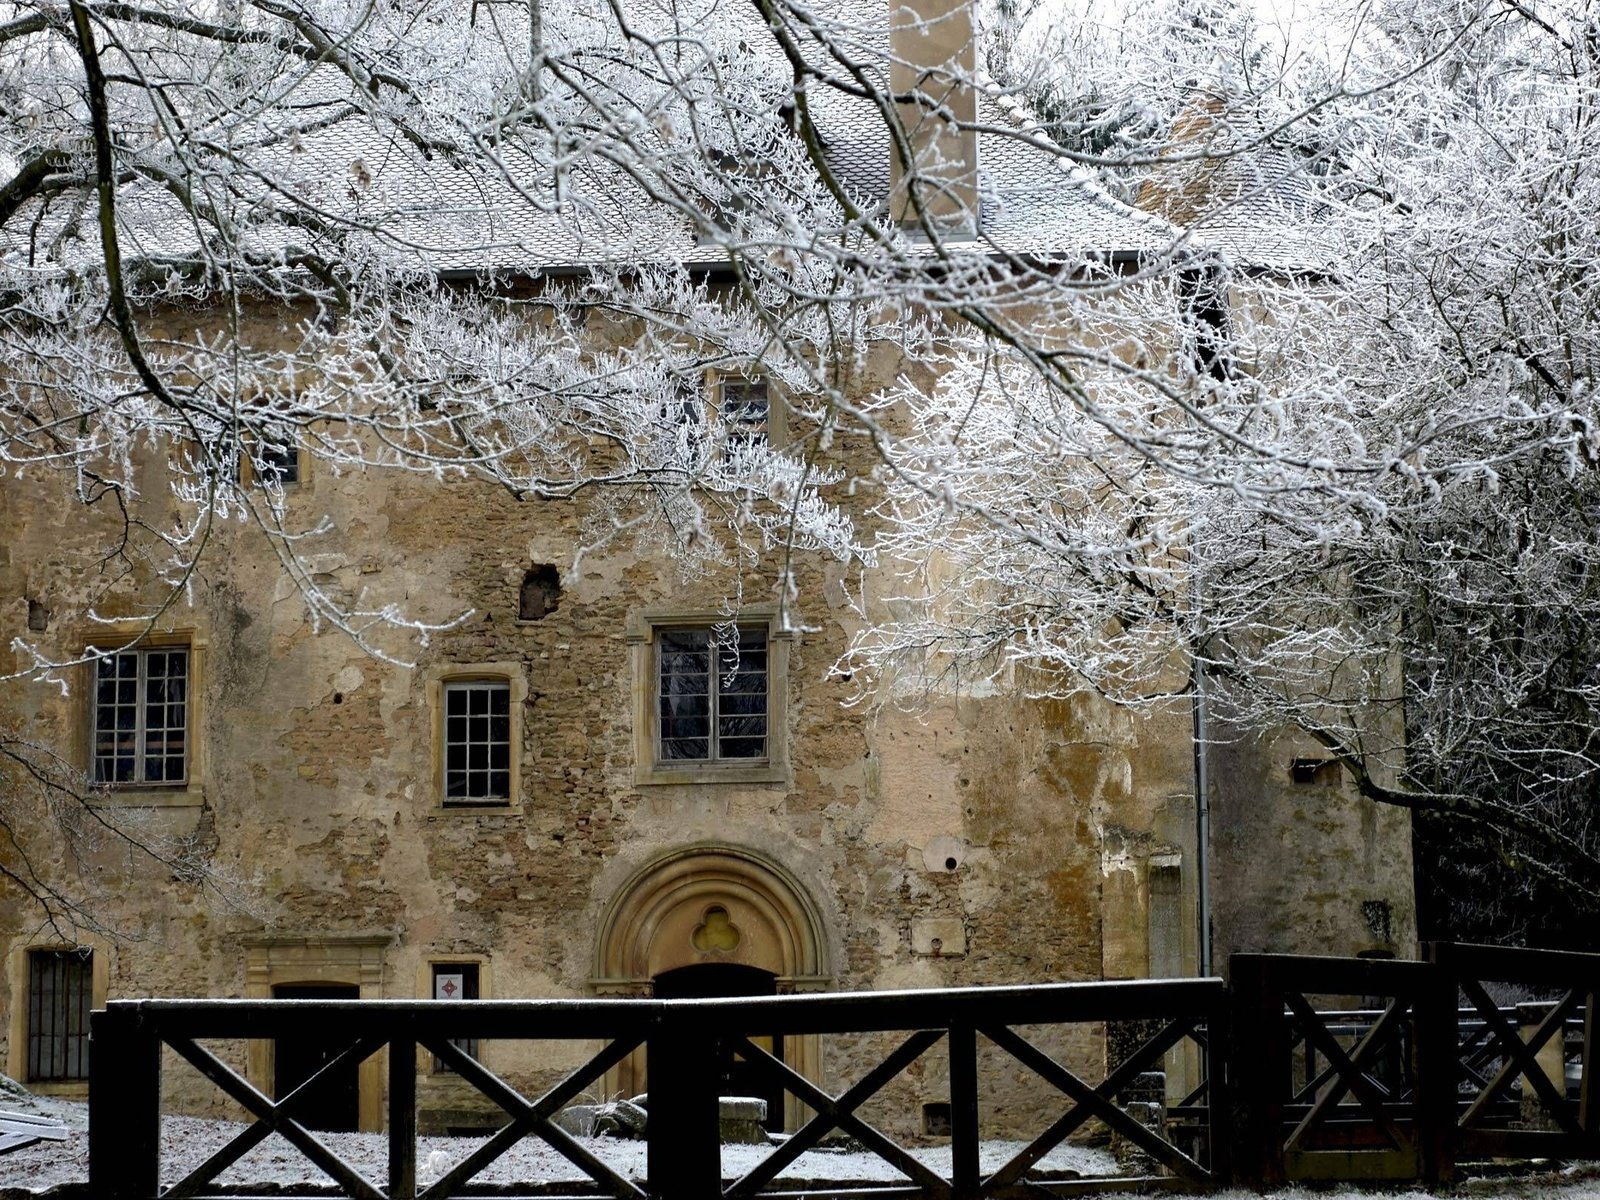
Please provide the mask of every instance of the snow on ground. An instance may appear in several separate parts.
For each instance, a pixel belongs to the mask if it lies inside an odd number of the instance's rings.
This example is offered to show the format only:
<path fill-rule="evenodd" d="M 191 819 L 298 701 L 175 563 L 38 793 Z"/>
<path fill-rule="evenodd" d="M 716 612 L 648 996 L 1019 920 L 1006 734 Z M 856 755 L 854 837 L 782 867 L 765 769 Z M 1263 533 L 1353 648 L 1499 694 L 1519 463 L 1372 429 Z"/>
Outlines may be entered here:
<path fill-rule="evenodd" d="M 67 1143 L 40 1143 L 0 1157 L 0 1194 L 37 1194 L 59 1186 L 86 1183 L 88 1166 L 86 1122 L 62 1113 L 72 1130 Z M 173 1183 L 206 1160 L 246 1127 L 234 1122 L 170 1116 L 163 1118 L 163 1184 Z M 327 1184 L 327 1176 L 281 1136 L 273 1134 L 220 1176 L 217 1184 Z M 538 1138 L 525 1138 L 473 1180 L 479 1185 L 505 1185 L 524 1182 L 563 1183 L 586 1180 L 586 1175 Z M 779 1177 L 788 1185 L 814 1182 L 904 1183 L 904 1176 L 868 1152 L 812 1151 L 802 1156 Z M 387 1138 L 380 1134 L 319 1134 L 319 1139 L 380 1188 L 386 1178 Z M 1041 1178 L 1116 1174 L 1116 1161 L 1104 1150 L 1066 1145 L 1045 1156 L 1036 1169 Z M 477 1138 L 419 1138 L 417 1155 L 419 1182 L 432 1182 L 478 1145 Z M 640 1181 L 645 1176 L 646 1144 L 608 1138 L 586 1138 L 579 1141 L 617 1173 Z M 723 1172 L 730 1177 L 745 1174 L 774 1148 L 731 1144 L 723 1148 Z M 1023 1146 L 1022 1142 L 985 1142 L 980 1160 L 983 1170 L 992 1171 Z M 948 1146 L 913 1150 L 914 1154 L 936 1172 L 948 1174 L 951 1154 Z"/>
<path fill-rule="evenodd" d="M 0 1105 L 48 1113 L 67 1124 L 71 1132 L 66 1143 L 43 1142 L 0 1157 L 0 1200 L 19 1200 L 64 1188 L 63 1196 L 81 1197 L 88 1170 L 86 1105 L 31 1096 L 26 1104 L 9 1095 L 0 1097 Z M 1511 1177 L 1471 1179 L 1454 1190 L 1470 1200 L 1600 1200 L 1600 1163 Z M 202 1162 L 245 1127 L 234 1122 L 168 1116 L 163 1121 L 163 1184 L 169 1184 Z M 814 1151 L 804 1155 L 779 1177 L 784 1186 L 837 1183 L 879 1184 L 905 1182 L 893 1168 L 868 1152 Z M 290 1186 L 328 1183 L 326 1177 L 280 1137 L 274 1134 L 228 1170 L 218 1183 Z M 533 1182 L 559 1184 L 584 1180 L 583 1173 L 536 1138 L 526 1138 L 473 1181 L 491 1186 Z M 380 1134 L 321 1134 L 327 1145 L 381 1188 L 386 1174 L 387 1140 Z M 1114 1158 L 1103 1150 L 1069 1145 L 1059 1148 L 1039 1164 L 1046 1178 L 1118 1174 Z M 432 1181 L 477 1145 L 475 1138 L 421 1138 L 418 1145 L 419 1181 Z M 579 1140 L 618 1173 L 637 1180 L 644 1178 L 645 1143 L 602 1138 Z M 1286 1189 L 1274 1194 L 1277 1200 L 1435 1200 L 1419 1190 L 1387 1191 Z M 723 1172 L 730 1177 L 749 1171 L 771 1148 L 756 1146 L 726 1146 L 723 1152 Z M 983 1144 L 982 1169 L 992 1171 L 1022 1143 L 994 1141 Z M 946 1174 L 951 1163 L 948 1146 L 913 1151 L 934 1170 Z M 1255 1192 L 1229 1191 L 1209 1195 L 1208 1200 L 1260 1200 Z"/>

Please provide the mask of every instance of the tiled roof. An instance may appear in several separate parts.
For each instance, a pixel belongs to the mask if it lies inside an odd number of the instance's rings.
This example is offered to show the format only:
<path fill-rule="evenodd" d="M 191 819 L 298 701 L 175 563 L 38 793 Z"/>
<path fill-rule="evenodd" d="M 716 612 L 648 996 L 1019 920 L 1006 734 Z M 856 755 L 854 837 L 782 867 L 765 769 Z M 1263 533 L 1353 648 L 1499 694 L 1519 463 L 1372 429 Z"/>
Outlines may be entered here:
<path fill-rule="evenodd" d="M 1140 190 L 1138 205 L 1187 230 L 1191 247 L 1214 254 L 1233 265 L 1269 270 L 1328 271 L 1340 260 L 1320 182 L 1303 158 L 1271 142 L 1260 128 L 1240 114 L 1227 112 L 1225 102 L 1215 94 L 1196 97 L 1174 125 L 1171 149 L 1205 156 L 1178 160 L 1153 174 Z"/>
<path fill-rule="evenodd" d="M 279 144 L 254 155 L 259 170 L 295 196 L 345 221 L 370 222 L 373 240 L 415 265 L 438 271 L 540 271 L 715 259 L 716 248 L 698 244 L 688 216 L 651 196 L 618 165 L 589 157 L 564 178 L 559 196 L 547 170 L 507 161 L 505 173 L 453 164 L 441 155 L 430 156 L 354 114 L 295 145 Z M 1167 252 L 1176 246 L 1199 245 L 1266 265 L 1283 265 L 1306 252 L 1301 236 L 1307 206 L 1281 204 L 1284 189 L 1267 159 L 1228 158 L 1213 182 L 1231 190 L 1228 203 L 1190 214 L 1192 227 L 1128 206 L 1053 154 L 1025 110 L 999 88 L 987 84 L 978 96 L 980 236 L 973 248 L 1042 256 Z M 828 163 L 857 201 L 879 206 L 888 192 L 890 155 L 887 131 L 871 101 L 817 83 L 807 92 Z M 190 254 L 201 246 L 194 224 L 166 193 L 144 184 L 119 192 L 128 256 Z M 840 36 L 844 51 L 875 74 L 885 70 L 887 4 L 873 5 L 873 20 L 860 21 L 861 0 L 838 0 L 839 11 L 859 21 Z M 251 248 L 267 254 L 294 243 L 316 245 L 316 233 L 263 221 L 257 213 Z M 750 21 L 755 6 L 738 5 L 734 24 Z M 710 14 L 728 13 L 727 0 L 705 0 Z M 329 70 L 330 100 L 345 85 Z M 79 243 L 73 257 L 88 258 L 96 247 Z M 360 254 L 358 237 L 340 251 Z"/>

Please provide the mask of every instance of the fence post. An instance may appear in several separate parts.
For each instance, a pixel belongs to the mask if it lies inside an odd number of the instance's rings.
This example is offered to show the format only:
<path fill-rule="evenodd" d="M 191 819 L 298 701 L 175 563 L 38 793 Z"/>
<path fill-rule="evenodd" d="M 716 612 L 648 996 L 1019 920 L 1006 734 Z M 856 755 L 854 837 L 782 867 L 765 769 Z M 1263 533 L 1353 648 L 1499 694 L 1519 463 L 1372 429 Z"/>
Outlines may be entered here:
<path fill-rule="evenodd" d="M 980 1181 L 980 1118 L 978 1094 L 976 1030 L 972 1024 L 953 1024 L 947 1030 L 951 1105 L 952 1185 L 953 1195 L 960 1200 L 978 1196 Z"/>
<path fill-rule="evenodd" d="M 388 1051 L 388 1126 L 389 1154 L 388 1195 L 391 1200 L 414 1200 L 416 1193 L 416 1071 L 417 1047 L 414 1038 L 396 1036 L 390 1043 Z"/>
<path fill-rule="evenodd" d="M 1416 1063 L 1415 1076 L 1416 1117 L 1423 1181 L 1432 1187 L 1453 1180 L 1456 1140 L 1459 1025 L 1457 985 L 1453 974 L 1437 954 L 1436 944 L 1429 944 L 1425 953 L 1428 969 L 1424 982 L 1413 998 L 1413 1010 Z"/>
<path fill-rule="evenodd" d="M 722 1185 L 719 1106 L 720 1050 L 718 1031 L 711 1023 L 696 1020 L 692 1008 L 676 1008 L 667 1000 L 651 1026 L 647 1044 L 648 1107 L 647 1134 L 647 1190 L 654 1200 L 706 1200 L 720 1195 Z"/>
<path fill-rule="evenodd" d="M 1266 963 L 1251 955 L 1235 955 L 1230 959 L 1231 1039 L 1228 1053 L 1233 1073 L 1233 1135 L 1230 1164 L 1237 1180 L 1258 1187 L 1282 1183 L 1286 1176 L 1283 1142 L 1283 1108 L 1291 1077 L 1290 1046 L 1281 987 L 1274 986 Z"/>
<path fill-rule="evenodd" d="M 1597 1023 L 1597 1003 L 1600 999 L 1600 991 L 1591 988 L 1584 995 L 1584 1017 L 1580 1063 L 1579 1124 L 1587 1138 L 1594 1139 L 1600 1132 L 1600 1065 L 1596 1061 L 1596 1040 L 1600 1033 Z"/>
<path fill-rule="evenodd" d="M 89 1192 L 98 1200 L 156 1200 L 159 1188 L 161 1140 L 161 1043 L 134 1003 L 123 1003 L 90 1013 Z"/>
<path fill-rule="evenodd" d="M 1237 1114 L 1235 1110 L 1234 1081 L 1230 1076 L 1230 1048 L 1232 1036 L 1228 991 L 1222 990 L 1216 994 L 1207 1017 L 1207 1032 L 1203 1065 L 1206 1083 L 1208 1138 L 1208 1168 L 1214 1183 L 1225 1185 L 1233 1180 L 1233 1154 Z"/>

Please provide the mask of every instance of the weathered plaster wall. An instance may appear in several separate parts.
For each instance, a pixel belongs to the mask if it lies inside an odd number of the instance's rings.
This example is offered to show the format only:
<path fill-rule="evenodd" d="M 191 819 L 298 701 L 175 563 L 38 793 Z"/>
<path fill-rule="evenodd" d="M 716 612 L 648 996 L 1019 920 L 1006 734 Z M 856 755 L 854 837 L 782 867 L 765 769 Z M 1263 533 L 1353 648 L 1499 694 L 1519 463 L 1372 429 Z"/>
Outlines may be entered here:
<path fill-rule="evenodd" d="M 1302 735 L 1286 732 L 1271 737 L 1221 742 L 1211 747 L 1214 864 L 1213 877 L 1214 948 L 1220 966 L 1232 952 L 1279 952 L 1416 957 L 1417 947 L 1409 813 L 1360 798 L 1347 774 L 1334 764 L 1323 765 L 1307 782 L 1296 782 L 1289 767 L 1296 758 L 1321 759 L 1326 752 Z"/>
<path fill-rule="evenodd" d="M 333 532 L 314 542 L 316 582 L 369 609 L 394 603 L 419 620 L 466 619 L 430 636 L 413 669 L 382 662 L 336 631 L 315 628 L 263 536 L 247 525 L 224 527 L 192 583 L 158 624 L 197 645 L 196 784 L 183 793 L 110 796 L 107 811 L 180 841 L 234 886 L 235 906 L 210 897 L 193 877 L 111 849 L 84 867 L 101 889 L 94 911 L 124 939 L 107 946 L 109 995 L 236 995 L 341 969 L 251 960 L 263 937 L 380 949 L 363 995 L 425 996 L 429 960 L 481 960 L 487 993 L 500 998 L 592 995 L 597 932 L 618 886 L 658 855 L 690 844 L 732 844 L 783 865 L 807 892 L 822 920 L 823 988 L 864 989 L 1096 979 L 1194 970 L 1192 765 L 1187 715 L 1138 716 L 1091 697 L 1044 703 L 1004 695 L 946 700 L 917 715 L 843 705 L 853 689 L 830 671 L 854 628 L 835 567 L 802 558 L 797 573 L 800 634 L 791 646 L 787 690 L 789 778 L 779 783 L 635 784 L 630 624 L 643 609 L 716 610 L 734 590 L 764 600 L 772 571 L 687 579 L 624 544 L 577 556 L 586 512 L 580 502 L 518 502 L 481 484 L 333 472 L 315 463 L 287 507 L 306 528 L 327 516 Z M 25 633 L 30 597 L 58 612 L 133 616 L 155 593 L 136 571 L 121 583 L 104 562 L 112 526 L 30 481 L 0 480 L 9 536 L 0 561 L 0 644 L 25 634 L 52 656 L 77 654 L 96 633 L 76 618 Z M 1279 749 L 1264 747 L 1259 767 L 1246 747 L 1222 774 L 1274 797 L 1277 825 L 1230 819 L 1225 851 L 1244 865 L 1217 884 L 1273 902 L 1276 944 L 1313 944 L 1356 918 L 1344 876 L 1405 840 L 1392 822 L 1352 823 L 1340 811 L 1308 816 L 1333 851 L 1313 890 L 1304 875 L 1282 870 L 1284 845 L 1316 863 L 1325 842 L 1294 841 L 1291 811 L 1267 784 Z M 452 811 L 440 807 L 428 682 L 448 667 L 511 663 L 527 689 L 521 709 L 520 794 L 505 810 Z M 67 672 L 72 691 L 11 682 L 0 693 L 0 713 L 82 764 L 86 750 L 85 673 Z M 942 1061 L 929 1058 L 885 1092 L 879 1117 L 898 1130 L 920 1128 L 920 1104 L 945 1097 Z M 584 1058 L 589 1047 L 493 1046 L 489 1062 L 514 1081 L 537 1087 Z M 1040 1089 L 996 1061 L 985 1107 L 999 1129 L 1037 1123 Z M 560 606 L 539 622 L 516 619 L 522 573 L 541 562 L 561 568 Z M 25 898 L 0 892 L 0 928 L 11 956 L 47 938 Z M 839 1039 L 823 1048 L 819 1070 L 826 1084 L 856 1077 L 869 1039 Z M 189 1111 L 227 1111 L 191 1072 L 169 1071 L 170 1100 Z M 472 1105 L 458 1080 L 425 1078 L 422 1103 L 440 1111 Z M 1057 1036 L 1053 1048 L 1086 1065 L 1102 1052 L 1098 1028 Z M 0 1007 L 18 1003 L 12 971 Z M 1409 901 L 1392 888 L 1383 893 L 1405 915 Z M 65 879 L 78 869 L 63 858 L 50 869 Z"/>

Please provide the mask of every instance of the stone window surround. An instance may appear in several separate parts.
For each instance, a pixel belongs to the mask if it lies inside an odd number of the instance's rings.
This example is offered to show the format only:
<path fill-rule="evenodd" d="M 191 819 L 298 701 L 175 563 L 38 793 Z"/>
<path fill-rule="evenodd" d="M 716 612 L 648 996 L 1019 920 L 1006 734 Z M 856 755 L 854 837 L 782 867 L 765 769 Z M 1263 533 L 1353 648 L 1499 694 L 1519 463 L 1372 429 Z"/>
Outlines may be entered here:
<path fill-rule="evenodd" d="M 423 954 L 418 965 L 416 996 L 423 999 L 433 999 L 433 970 L 436 965 L 453 964 L 475 964 L 478 969 L 478 1000 L 488 999 L 493 997 L 492 968 L 490 958 L 485 954 L 474 952 L 458 952 L 426 950 Z M 418 1088 L 430 1090 L 476 1090 L 453 1072 L 434 1072 L 432 1053 L 419 1046 L 417 1053 Z M 479 1061 L 491 1069 L 491 1041 L 480 1043 Z"/>
<path fill-rule="evenodd" d="M 144 620 L 120 620 L 108 623 L 96 623 L 80 628 L 76 640 L 86 654 L 90 650 L 118 651 L 184 647 L 188 649 L 186 783 L 168 783 L 96 784 L 91 794 L 91 803 L 134 808 L 169 808 L 203 806 L 206 753 L 204 731 L 207 638 L 196 629 L 176 626 L 154 629 Z M 93 773 L 96 661 L 86 661 L 80 669 L 81 684 L 72 702 L 73 758 L 91 778 Z"/>
<path fill-rule="evenodd" d="M 391 934 L 309 934 L 301 935 L 246 935 L 240 939 L 245 959 L 245 999 L 271 999 L 274 987 L 281 984 L 333 984 L 358 987 L 360 1000 L 383 999 L 385 952 L 394 940 Z M 358 1066 L 358 1126 L 362 1132 L 381 1132 L 384 1127 L 384 1083 L 386 1056 L 373 1054 Z M 269 1097 L 274 1094 L 272 1041 L 268 1039 L 250 1039 L 246 1044 L 246 1071 L 248 1080 Z"/>
<path fill-rule="evenodd" d="M 758 370 L 743 372 L 732 370 L 711 370 L 707 376 L 708 408 L 720 424 L 722 417 L 722 385 L 724 380 L 739 382 L 765 382 L 767 387 L 768 409 L 766 444 L 773 449 L 782 449 L 788 442 L 787 411 L 778 382 L 770 375 Z"/>
<path fill-rule="evenodd" d="M 314 493 L 314 456 L 297 442 L 294 446 L 298 478 L 294 481 L 281 485 L 286 495 L 290 493 Z M 244 443 L 237 442 L 236 460 L 231 465 L 232 474 L 230 482 L 246 488 L 260 489 L 265 486 Z M 204 450 L 196 443 L 187 439 L 181 446 L 181 452 L 186 453 L 196 465 L 203 460 Z M 247 433 L 244 437 L 246 441 L 255 435 Z"/>
<path fill-rule="evenodd" d="M 71 942 L 56 938 L 18 938 L 13 941 L 5 964 L 9 994 L 12 998 L 10 1017 L 7 1023 L 8 1043 L 6 1074 L 39 1094 L 70 1097 L 87 1097 L 88 1080 L 28 1082 L 27 1077 L 27 1002 L 29 978 L 29 953 L 36 950 L 49 951 L 89 949 L 92 953 L 91 968 L 92 1008 L 104 1008 L 108 994 L 111 948 L 104 939 L 90 935 L 79 935 L 79 940 Z"/>
<path fill-rule="evenodd" d="M 423 675 L 429 718 L 430 759 L 429 814 L 487 814 L 517 812 L 522 808 L 523 713 L 529 693 L 525 667 L 521 661 L 498 661 L 473 664 L 459 663 L 438 664 L 427 669 Z M 468 682 L 473 681 L 505 682 L 509 687 L 510 744 L 509 769 L 509 798 L 507 802 L 446 802 L 444 781 L 445 745 L 444 686 L 446 682 Z"/>
<path fill-rule="evenodd" d="M 650 606 L 630 614 L 625 631 L 630 650 L 634 738 L 634 784 L 641 786 L 728 783 L 790 784 L 788 749 L 788 659 L 795 632 L 782 626 L 777 605 L 744 606 L 732 614 L 724 610 Z M 768 758 L 757 763 L 737 760 L 670 762 L 657 759 L 658 703 L 658 669 L 655 634 L 658 629 L 710 626 L 731 621 L 748 628 L 766 625 L 768 648 Z"/>

